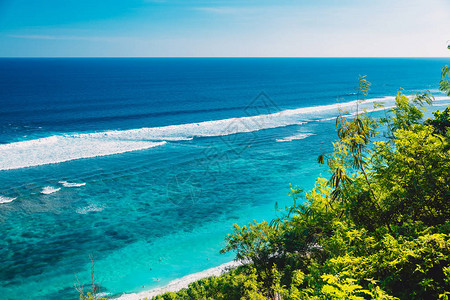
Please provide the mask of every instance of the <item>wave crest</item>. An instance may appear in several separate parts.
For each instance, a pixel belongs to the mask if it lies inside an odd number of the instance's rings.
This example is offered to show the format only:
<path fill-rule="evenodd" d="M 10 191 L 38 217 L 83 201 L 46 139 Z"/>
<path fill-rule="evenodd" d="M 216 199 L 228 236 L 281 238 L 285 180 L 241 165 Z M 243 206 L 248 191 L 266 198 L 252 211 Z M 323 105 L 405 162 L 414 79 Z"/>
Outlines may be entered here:
<path fill-rule="evenodd" d="M 318 121 L 322 119 L 336 116 L 338 109 L 352 110 L 359 102 L 360 109 L 371 108 L 372 102 L 381 101 L 393 102 L 394 97 L 368 99 L 362 103 L 357 101 L 318 106 L 314 106 L 295 109 L 290 109 L 270 114 L 191 123 L 150 128 L 145 128 L 117 131 L 112 131 L 54 136 L 32 140 L 23 141 L 0 145 L 0 170 L 8 170 L 63 162 L 77 159 L 97 157 L 147 149 L 163 145 L 168 141 L 181 141 L 190 140 L 196 137 L 210 137 L 244 133 L 293 125 L 301 125 L 312 120 Z M 291 137 L 291 140 L 303 137 Z"/>
<path fill-rule="evenodd" d="M 14 197 L 14 198 L 12 197 L 0 196 L 0 204 L 10 203 L 11 202 L 15 200 L 16 199 L 18 198 Z"/>
<path fill-rule="evenodd" d="M 279 139 L 276 139 L 276 142 L 289 142 L 295 140 L 299 140 L 304 139 L 315 134 L 311 133 L 298 133 L 298 134 Z"/>
<path fill-rule="evenodd" d="M 56 188 L 51 186 L 47 186 L 45 187 L 41 190 L 41 194 L 47 195 L 52 194 L 62 189 L 60 188 Z"/>
<path fill-rule="evenodd" d="M 58 183 L 62 184 L 65 187 L 80 187 L 86 185 L 86 183 L 76 183 L 64 181 L 59 181 Z"/>

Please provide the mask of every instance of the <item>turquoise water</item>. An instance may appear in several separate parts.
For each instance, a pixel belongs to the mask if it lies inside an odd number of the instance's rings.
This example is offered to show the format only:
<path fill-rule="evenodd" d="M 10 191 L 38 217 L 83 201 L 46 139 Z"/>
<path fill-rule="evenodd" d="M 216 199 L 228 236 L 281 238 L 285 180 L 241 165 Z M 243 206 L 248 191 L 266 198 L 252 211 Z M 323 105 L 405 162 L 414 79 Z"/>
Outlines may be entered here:
<path fill-rule="evenodd" d="M 369 99 L 378 98 L 390 106 L 398 87 L 404 87 L 406 93 L 426 89 L 436 93 L 440 67 L 449 59 L 281 59 L 231 59 L 69 60 L 45 60 L 3 60 L 0 70 L 3 91 L 1 116 L 0 175 L 0 260 L 0 292 L 3 299 L 18 299 L 25 294 L 34 299 L 76 299 L 75 275 L 87 286 L 90 281 L 90 255 L 95 256 L 96 278 L 103 291 L 116 295 L 125 292 L 136 292 L 164 285 L 174 279 L 228 262 L 234 256 L 218 254 L 233 223 L 243 224 L 253 220 L 269 220 L 275 215 L 274 203 L 290 204 L 289 183 L 311 190 L 316 176 L 329 174 L 316 164 L 317 155 L 330 150 L 334 138 L 334 120 L 338 107 L 351 110 L 358 74 L 367 74 L 374 87 Z M 434 110 L 450 104 L 449 98 L 439 97 Z M 373 107 L 370 99 L 366 107 Z"/>

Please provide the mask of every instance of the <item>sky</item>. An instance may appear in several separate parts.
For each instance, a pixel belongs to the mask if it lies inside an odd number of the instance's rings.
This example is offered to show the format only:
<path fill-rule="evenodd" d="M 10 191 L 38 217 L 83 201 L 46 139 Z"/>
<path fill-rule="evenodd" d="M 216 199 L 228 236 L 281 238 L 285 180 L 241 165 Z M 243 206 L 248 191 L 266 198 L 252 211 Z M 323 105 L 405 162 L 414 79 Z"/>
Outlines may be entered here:
<path fill-rule="evenodd" d="M 0 0 L 0 57 L 448 57 L 450 52 L 447 48 L 447 42 L 450 38 L 450 0 L 225 0 L 206 1 L 194 0 Z"/>

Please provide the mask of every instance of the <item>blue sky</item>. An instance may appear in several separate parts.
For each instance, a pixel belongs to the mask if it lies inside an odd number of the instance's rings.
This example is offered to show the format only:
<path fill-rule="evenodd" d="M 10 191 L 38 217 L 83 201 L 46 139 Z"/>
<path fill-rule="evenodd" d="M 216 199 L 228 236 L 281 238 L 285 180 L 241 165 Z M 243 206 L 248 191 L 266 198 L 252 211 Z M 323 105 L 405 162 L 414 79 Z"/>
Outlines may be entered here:
<path fill-rule="evenodd" d="M 349 57 L 415 57 L 449 56 L 449 52 L 446 48 L 446 43 L 450 38 L 450 0 L 276 0 L 206 1 L 182 0 L 0 0 L 0 57 L 19 56 L 49 57 L 84 56 L 132 56 L 144 57 L 161 56 L 252 56 Z"/>

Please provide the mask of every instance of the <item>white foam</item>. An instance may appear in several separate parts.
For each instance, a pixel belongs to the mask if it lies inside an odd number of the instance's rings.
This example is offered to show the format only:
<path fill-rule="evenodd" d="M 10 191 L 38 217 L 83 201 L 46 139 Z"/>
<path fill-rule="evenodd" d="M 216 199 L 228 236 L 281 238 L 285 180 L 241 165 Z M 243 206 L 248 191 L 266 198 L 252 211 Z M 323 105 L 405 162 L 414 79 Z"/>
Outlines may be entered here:
<path fill-rule="evenodd" d="M 86 183 L 75 183 L 64 181 L 59 181 L 58 183 L 62 184 L 65 187 L 80 187 L 86 185 Z"/>
<path fill-rule="evenodd" d="M 373 102 L 379 102 L 394 101 L 396 97 L 388 96 L 387 97 L 367 99 L 363 101 L 359 100 L 356 100 L 348 102 L 339 102 L 334 104 L 301 108 L 283 111 L 283 114 L 289 115 L 304 114 L 309 114 L 313 113 L 331 111 L 335 111 L 338 109 L 351 109 L 355 108 L 358 103 L 360 108 L 368 107 L 366 108 L 372 107 Z"/>
<path fill-rule="evenodd" d="M 166 286 L 161 288 L 158 288 L 138 293 L 124 294 L 115 299 L 124 300 L 137 300 L 145 298 L 151 299 L 152 297 L 168 292 L 175 292 L 187 287 L 191 283 L 199 280 L 203 278 L 214 276 L 218 276 L 226 272 L 243 264 L 243 262 L 237 261 L 231 261 L 233 262 L 226 263 L 214 268 L 209 269 L 204 271 L 188 275 L 179 279 L 177 279 L 171 282 Z"/>
<path fill-rule="evenodd" d="M 119 140 L 113 140 L 105 138 L 86 135 L 73 135 L 55 136 L 33 140 L 24 141 L 0 145 L 0 170 L 6 170 L 22 168 L 62 162 L 78 159 L 95 157 L 122 153 L 131 151 L 147 149 L 165 144 L 165 142 L 135 141 Z"/>
<path fill-rule="evenodd" d="M 62 188 L 56 188 L 51 186 L 47 186 L 45 187 L 41 190 L 41 194 L 43 194 L 48 195 L 56 192 L 60 190 Z"/>
<path fill-rule="evenodd" d="M 16 198 L 17 200 L 16 196 L 15 198 L 12 197 L 0 196 L 0 204 L 9 203 L 15 200 Z"/>
<path fill-rule="evenodd" d="M 267 129 L 303 124 L 311 119 L 336 117 L 338 109 L 344 109 L 352 113 L 358 103 L 361 110 L 372 108 L 373 102 L 380 101 L 394 103 L 395 97 L 385 97 L 365 100 L 364 102 L 356 101 L 286 110 L 275 113 L 262 115 L 218 120 L 150 128 L 145 128 L 126 130 L 54 136 L 38 139 L 0 145 L 0 170 L 15 169 L 63 162 L 77 159 L 97 157 L 147 149 L 165 144 L 168 141 L 177 141 L 190 140 L 196 137 L 207 137 L 222 136 L 240 133 L 244 133 Z M 437 97 L 439 102 L 444 97 Z"/>
<path fill-rule="evenodd" d="M 434 100 L 437 101 L 443 101 L 450 100 L 450 97 L 448 96 L 436 96 Z"/>
<path fill-rule="evenodd" d="M 315 134 L 310 133 L 298 133 L 298 134 L 291 136 L 286 137 L 281 139 L 276 139 L 276 142 L 288 142 L 294 140 L 299 140 L 304 139 Z"/>
<path fill-rule="evenodd" d="M 98 206 L 94 204 L 91 204 L 85 207 L 76 209 L 76 211 L 78 214 L 82 214 L 84 215 L 90 212 L 98 212 L 103 211 L 104 207 Z"/>
<path fill-rule="evenodd" d="M 394 97 L 386 97 L 382 98 L 376 98 L 367 100 L 363 103 L 356 101 L 327 105 L 317 106 L 286 110 L 270 114 L 265 114 L 261 115 L 237 118 L 233 118 L 195 123 L 191 123 L 179 125 L 173 125 L 161 127 L 135 129 L 123 131 L 112 131 L 88 134 L 91 138 L 102 136 L 110 138 L 132 140 L 163 140 L 167 141 L 176 140 L 191 139 L 194 137 L 206 137 L 221 136 L 233 134 L 250 132 L 267 129 L 303 124 L 312 116 L 316 117 L 317 113 L 329 113 L 334 114 L 340 108 L 352 109 L 358 102 L 362 108 L 364 106 L 369 107 L 373 102 L 378 101 L 394 100 Z"/>

